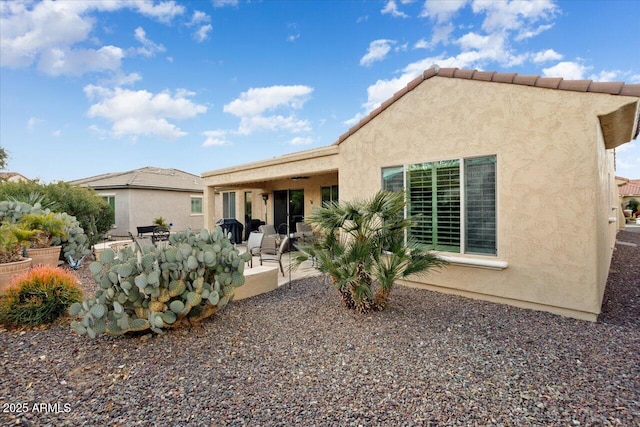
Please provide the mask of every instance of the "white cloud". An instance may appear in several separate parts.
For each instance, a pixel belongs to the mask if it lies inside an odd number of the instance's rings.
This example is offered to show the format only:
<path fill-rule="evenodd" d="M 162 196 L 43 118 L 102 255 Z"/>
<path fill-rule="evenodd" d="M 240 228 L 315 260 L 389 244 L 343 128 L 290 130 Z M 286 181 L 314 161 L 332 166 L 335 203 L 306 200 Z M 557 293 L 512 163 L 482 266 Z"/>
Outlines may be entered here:
<path fill-rule="evenodd" d="M 44 122 L 44 120 L 36 118 L 37 117 L 30 117 L 27 122 L 27 129 L 30 131 L 34 130 L 36 126 L 40 125 L 39 124 Z"/>
<path fill-rule="evenodd" d="M 420 16 L 423 17 L 429 17 L 438 23 L 442 24 L 450 20 L 454 14 L 466 6 L 469 0 L 449 0 L 445 1 L 437 0 L 425 0 L 422 12 Z"/>
<path fill-rule="evenodd" d="M 121 48 L 114 46 L 104 46 L 94 49 L 77 45 L 89 41 L 96 20 L 93 14 L 100 12 L 111 12 L 127 8 L 160 21 L 169 23 L 175 16 L 184 12 L 184 8 L 173 1 L 154 3 L 141 0 L 113 0 L 109 1 L 60 1 L 30 2 L 2 2 L 0 18 L 0 66 L 16 68 L 28 67 L 36 62 L 42 71 L 52 75 L 65 74 L 79 75 L 85 72 L 111 70 L 119 67 L 123 54 Z"/>
<path fill-rule="evenodd" d="M 202 23 L 206 23 L 210 22 L 211 19 L 209 15 L 204 12 L 197 10 L 193 12 L 193 15 L 189 25 L 197 25 Z"/>
<path fill-rule="evenodd" d="M 213 28 L 211 24 L 205 24 L 207 25 L 202 25 L 193 35 L 195 39 L 199 42 L 202 42 L 209 38 L 209 34 Z"/>
<path fill-rule="evenodd" d="M 60 130 L 56 130 L 51 132 L 51 135 L 55 137 L 60 137 L 62 133 L 62 131 Z"/>
<path fill-rule="evenodd" d="M 113 75 L 106 79 L 100 79 L 99 84 L 103 86 L 127 86 L 132 85 L 137 82 L 142 80 L 142 76 L 137 73 L 124 74 L 121 70 L 117 70 Z"/>
<path fill-rule="evenodd" d="M 509 30 L 516 31 L 516 40 L 521 40 L 536 35 L 545 30 L 551 27 L 544 24 L 538 25 L 538 22 L 548 20 L 552 18 L 558 13 L 558 9 L 553 0 L 514 0 L 504 1 L 482 0 L 473 0 L 472 5 L 472 9 L 474 13 L 485 13 L 486 16 L 481 27 L 488 32 Z"/>
<path fill-rule="evenodd" d="M 559 60 L 564 57 L 553 49 L 546 49 L 548 50 L 541 51 L 536 53 L 533 58 L 533 63 L 539 63 L 551 61 L 555 61 Z"/>
<path fill-rule="evenodd" d="M 256 132 L 267 131 L 271 132 L 280 131 L 291 133 L 303 133 L 312 131 L 309 121 L 296 118 L 295 111 L 301 109 L 313 91 L 311 87 L 299 85 L 275 86 L 259 88 L 252 88 L 245 92 L 241 93 L 240 97 L 225 105 L 222 110 L 240 118 L 240 123 L 235 133 L 242 135 L 249 135 Z"/>
<path fill-rule="evenodd" d="M 293 145 L 308 145 L 313 143 L 313 138 L 309 137 L 295 137 L 291 139 L 290 144 Z"/>
<path fill-rule="evenodd" d="M 600 82 L 611 82 L 624 80 L 623 73 L 619 70 L 613 70 L 609 71 L 607 70 L 603 70 L 598 73 L 590 75 L 588 79 Z"/>
<path fill-rule="evenodd" d="M 209 34 L 213 28 L 210 24 L 211 18 L 209 15 L 202 11 L 196 10 L 193 14 L 191 21 L 186 26 L 198 26 L 197 30 L 193 33 L 193 37 L 197 42 L 202 42 L 209 38 Z"/>
<path fill-rule="evenodd" d="M 174 94 L 166 91 L 154 94 L 144 90 L 133 91 L 119 88 L 111 89 L 92 85 L 87 85 L 84 90 L 89 99 L 99 98 L 99 101 L 91 106 L 88 112 L 88 116 L 93 118 L 97 117 L 102 118 L 112 123 L 111 132 L 116 136 L 122 136 L 153 135 L 168 139 L 174 139 L 186 135 L 186 133 L 173 124 L 168 122 L 168 119 L 187 119 L 208 111 L 206 106 L 197 104 L 188 99 L 194 93 L 184 90 L 176 90 Z"/>
<path fill-rule="evenodd" d="M 147 38 L 145 30 L 141 27 L 137 27 L 134 32 L 135 39 L 141 43 L 143 47 L 138 47 L 133 51 L 138 54 L 148 58 L 155 56 L 156 53 L 160 52 L 164 52 L 166 49 L 162 44 L 158 44 Z"/>
<path fill-rule="evenodd" d="M 239 2 L 239 0 L 213 0 L 213 7 L 218 8 L 230 6 L 237 6 Z"/>
<path fill-rule="evenodd" d="M 168 23 L 172 21 L 175 16 L 182 15 L 185 11 L 184 6 L 176 4 L 176 1 L 165 1 L 157 3 L 151 2 L 144 0 L 134 0 L 119 2 L 116 0 L 112 0 L 112 3 L 122 3 L 126 5 L 128 4 L 142 14 L 156 19 L 162 22 Z"/>
<path fill-rule="evenodd" d="M 274 110 L 283 107 L 294 109 L 300 109 L 308 99 L 313 90 L 312 87 L 297 85 L 291 86 L 275 86 L 259 88 L 252 88 L 245 92 L 241 93 L 239 98 L 224 106 L 223 111 L 240 117 L 260 115 L 267 111 Z"/>
<path fill-rule="evenodd" d="M 369 66 L 376 62 L 384 60 L 389 52 L 391 51 L 391 48 L 396 42 L 392 40 L 382 39 L 378 39 L 380 40 L 375 40 L 370 43 L 367 53 L 360 59 L 360 65 L 365 66 Z"/>
<path fill-rule="evenodd" d="M 229 145 L 231 144 L 227 137 L 227 131 L 219 130 L 212 131 L 206 131 L 202 133 L 206 138 L 202 146 L 206 147 L 211 146 L 218 146 Z"/>
<path fill-rule="evenodd" d="M 585 79 L 585 75 L 591 68 L 578 62 L 564 61 L 553 66 L 542 70 L 543 76 L 548 77 L 561 77 L 565 79 L 580 80 Z"/>
<path fill-rule="evenodd" d="M 395 0 L 388 0 L 383 9 L 381 10 L 381 14 L 388 14 L 394 17 L 403 18 L 408 18 L 407 14 L 399 10 L 397 4 Z"/>
<path fill-rule="evenodd" d="M 414 43 L 413 48 L 416 49 L 426 49 L 430 48 L 430 43 L 425 39 L 423 38 Z"/>
<path fill-rule="evenodd" d="M 114 71 L 120 69 L 124 53 L 120 48 L 113 46 L 105 46 L 97 50 L 91 49 L 65 49 L 53 48 L 44 52 L 41 57 L 38 65 L 38 69 L 47 74 L 55 76 L 64 74 L 71 75 L 80 75 L 89 72 Z"/>

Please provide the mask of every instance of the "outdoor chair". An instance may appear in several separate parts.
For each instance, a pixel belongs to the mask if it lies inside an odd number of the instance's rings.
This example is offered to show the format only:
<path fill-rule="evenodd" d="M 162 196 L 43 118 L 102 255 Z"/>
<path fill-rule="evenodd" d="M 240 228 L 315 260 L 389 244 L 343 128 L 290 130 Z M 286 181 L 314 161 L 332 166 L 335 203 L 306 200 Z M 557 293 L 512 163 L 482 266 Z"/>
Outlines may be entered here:
<path fill-rule="evenodd" d="M 264 235 L 264 233 L 258 232 L 251 232 L 248 237 L 247 242 L 247 251 L 252 255 L 249 261 L 251 269 L 253 267 L 252 263 L 253 259 L 253 256 L 259 256 L 260 254 L 262 244 Z"/>
<path fill-rule="evenodd" d="M 264 233 L 265 236 L 273 236 L 278 235 L 274 226 L 269 224 L 265 224 L 267 225 L 262 225 L 259 227 L 259 231 L 263 233 Z"/>
<path fill-rule="evenodd" d="M 168 228 L 164 227 L 157 227 L 153 230 L 152 239 L 152 243 L 156 243 L 162 241 L 168 241 L 169 239 L 169 235 L 170 233 Z"/>
<path fill-rule="evenodd" d="M 304 242 L 306 241 L 304 240 L 311 240 L 313 237 L 313 232 L 311 227 L 309 224 L 302 222 L 297 222 L 296 225 L 296 232 L 294 235 L 299 241 Z"/>
<path fill-rule="evenodd" d="M 279 263 L 280 271 L 284 277 L 284 271 L 282 263 L 282 255 L 288 247 L 289 241 L 289 237 L 287 236 L 282 239 L 282 241 L 277 251 L 271 248 L 267 248 L 264 244 L 260 252 L 260 265 L 263 265 L 263 261 L 275 261 Z M 262 243 L 267 243 L 271 239 L 273 239 L 274 244 L 273 248 L 275 248 L 275 237 L 271 237 L 265 236 Z"/>

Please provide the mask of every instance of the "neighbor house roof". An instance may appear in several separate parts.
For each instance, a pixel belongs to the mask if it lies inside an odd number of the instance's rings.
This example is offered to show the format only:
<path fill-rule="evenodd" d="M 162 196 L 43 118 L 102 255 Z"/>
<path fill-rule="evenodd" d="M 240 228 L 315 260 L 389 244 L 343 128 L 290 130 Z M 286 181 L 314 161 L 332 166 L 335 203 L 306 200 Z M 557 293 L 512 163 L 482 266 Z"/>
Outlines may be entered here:
<path fill-rule="evenodd" d="M 5 173 L 0 173 L 0 180 L 6 180 L 14 182 L 23 181 L 30 181 L 30 180 L 21 174 L 16 172 L 3 172 Z"/>
<path fill-rule="evenodd" d="M 123 172 L 109 173 L 76 180 L 69 182 L 70 184 L 93 188 L 97 190 L 118 189 L 157 189 L 175 191 L 203 192 L 203 182 L 201 177 L 176 169 L 166 169 L 154 167 L 144 167 L 139 169 Z"/>
<path fill-rule="evenodd" d="M 332 145 L 338 145 L 399 99 L 414 89 L 423 82 L 435 76 L 471 80 L 528 86 L 548 89 L 627 96 L 640 98 L 640 84 L 626 84 L 622 82 L 595 82 L 591 80 L 565 80 L 561 78 L 542 77 L 538 75 L 519 75 L 515 73 L 501 73 L 493 71 L 463 70 L 456 68 L 441 68 L 434 66 L 424 71 L 420 76 L 408 83 L 406 87 L 400 90 L 339 137 Z M 616 132 L 610 136 L 605 135 L 605 141 L 607 148 L 613 148 L 637 137 L 640 132 L 640 121 L 634 108 L 632 114 L 636 115 L 634 127 L 631 132 L 633 136 L 626 138 L 626 132 Z M 600 117 L 602 128 L 619 123 L 619 116 L 604 115 Z"/>
<path fill-rule="evenodd" d="M 633 196 L 640 196 L 640 179 L 632 179 L 634 180 L 629 179 L 625 184 L 619 186 L 619 195 L 624 197 Z"/>

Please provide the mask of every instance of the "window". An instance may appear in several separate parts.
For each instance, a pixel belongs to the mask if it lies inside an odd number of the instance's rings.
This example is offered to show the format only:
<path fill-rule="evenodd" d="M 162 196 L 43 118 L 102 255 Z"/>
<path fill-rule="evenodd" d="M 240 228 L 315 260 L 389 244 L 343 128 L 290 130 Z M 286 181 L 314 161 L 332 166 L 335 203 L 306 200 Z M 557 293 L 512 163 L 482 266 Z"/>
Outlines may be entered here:
<path fill-rule="evenodd" d="M 416 241 L 437 250 L 464 253 L 489 254 L 493 255 L 497 254 L 496 223 L 496 156 L 478 157 L 480 158 L 457 159 L 423 163 L 382 169 L 382 189 L 389 191 L 400 191 L 406 187 L 408 206 L 407 213 L 416 220 L 409 233 Z"/>
<path fill-rule="evenodd" d="M 111 214 L 111 223 L 114 228 L 115 226 L 115 195 L 101 195 L 101 196 L 109 205 L 111 209 L 110 216 Z"/>
<path fill-rule="evenodd" d="M 223 192 L 223 218 L 236 218 L 236 192 Z"/>
<path fill-rule="evenodd" d="M 252 218 L 252 192 L 246 192 L 244 193 L 245 201 L 245 218 Z"/>
<path fill-rule="evenodd" d="M 331 186 L 321 187 L 321 202 L 323 207 L 327 206 L 331 203 L 337 203 L 339 199 L 338 185 L 333 185 Z"/>
<path fill-rule="evenodd" d="M 203 197 L 195 196 L 191 196 L 191 214 L 197 214 L 195 215 L 201 214 L 203 213 L 202 206 L 203 201 Z"/>

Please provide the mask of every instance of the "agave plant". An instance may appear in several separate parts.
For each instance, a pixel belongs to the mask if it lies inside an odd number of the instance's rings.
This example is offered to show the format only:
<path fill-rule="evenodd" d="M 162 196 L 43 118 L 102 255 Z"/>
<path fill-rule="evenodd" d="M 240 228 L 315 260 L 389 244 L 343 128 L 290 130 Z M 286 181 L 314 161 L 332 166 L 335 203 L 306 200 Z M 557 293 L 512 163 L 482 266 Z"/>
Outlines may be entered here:
<path fill-rule="evenodd" d="M 294 259 L 295 266 L 311 258 L 320 271 L 328 275 L 339 292 L 346 306 L 364 312 L 375 310 L 382 310 L 386 307 L 394 282 L 412 275 L 423 273 L 432 268 L 442 266 L 445 262 L 437 258 L 433 253 L 406 237 L 405 231 L 411 226 L 412 220 L 404 218 L 405 201 L 403 193 L 394 193 L 381 191 L 368 200 L 332 204 L 326 207 L 318 208 L 304 221 L 310 223 L 320 237 L 313 243 L 299 245 L 300 254 Z"/>

